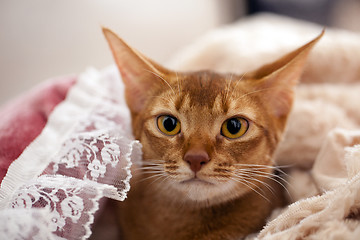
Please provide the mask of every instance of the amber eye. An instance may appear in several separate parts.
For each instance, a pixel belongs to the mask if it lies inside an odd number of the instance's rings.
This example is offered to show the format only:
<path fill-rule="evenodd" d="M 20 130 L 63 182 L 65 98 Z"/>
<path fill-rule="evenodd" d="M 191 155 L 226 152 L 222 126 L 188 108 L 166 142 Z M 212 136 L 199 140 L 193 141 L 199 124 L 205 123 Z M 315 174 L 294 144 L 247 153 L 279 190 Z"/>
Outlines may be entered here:
<path fill-rule="evenodd" d="M 249 124 L 247 120 L 243 118 L 238 117 L 236 118 L 231 118 L 225 121 L 222 125 L 221 130 L 221 134 L 226 137 L 231 139 L 235 139 L 240 137 L 244 135 L 247 131 L 249 127 Z"/>
<path fill-rule="evenodd" d="M 167 115 L 162 115 L 157 118 L 157 125 L 160 131 L 167 135 L 172 136 L 173 136 L 179 133 L 181 128 L 180 122 L 175 117 Z"/>

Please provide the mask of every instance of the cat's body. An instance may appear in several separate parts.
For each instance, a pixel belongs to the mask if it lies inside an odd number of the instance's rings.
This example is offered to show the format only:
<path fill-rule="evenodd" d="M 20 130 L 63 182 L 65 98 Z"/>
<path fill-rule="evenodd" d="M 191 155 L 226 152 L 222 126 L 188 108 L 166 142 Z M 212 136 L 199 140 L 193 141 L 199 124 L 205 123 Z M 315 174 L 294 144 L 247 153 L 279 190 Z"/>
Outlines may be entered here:
<path fill-rule="evenodd" d="M 264 226 L 265 222 L 264 216 L 268 216 L 273 208 L 281 206 L 282 189 L 272 181 L 267 181 L 273 189 L 271 194 L 268 189 L 264 188 L 263 194 L 267 195 L 269 200 L 259 197 L 257 192 L 250 192 L 244 196 L 230 201 L 223 204 L 218 204 L 210 206 L 195 206 L 191 203 L 176 204 L 171 197 L 166 194 L 159 194 L 157 190 L 152 188 L 151 181 L 146 183 L 140 183 L 134 186 L 128 197 L 127 201 L 119 203 L 118 214 L 120 218 L 122 229 L 127 229 L 124 233 L 125 239 L 172 239 L 176 240 L 203 239 L 209 240 L 216 239 L 239 239 L 249 233 L 256 232 Z"/>
<path fill-rule="evenodd" d="M 154 149 L 154 151 L 144 151 L 144 159 L 156 160 L 165 155 L 166 159 L 163 164 L 167 174 L 180 178 L 180 185 L 177 189 L 168 184 L 178 184 L 164 181 L 166 176 L 151 177 L 154 172 L 161 173 L 155 165 L 158 161 L 151 163 L 144 164 L 142 173 L 134 177 L 131 183 L 132 188 L 126 201 L 120 204 L 119 212 L 122 228 L 132 230 L 124 232 L 127 239 L 237 239 L 260 229 L 265 224 L 265 218 L 273 208 L 281 204 L 281 189 L 276 182 L 265 178 L 271 176 L 272 169 L 260 167 L 256 170 L 265 172 L 258 174 L 257 179 L 248 184 L 255 191 L 249 191 L 241 184 L 237 187 L 232 186 L 237 180 L 228 182 L 229 177 L 236 178 L 229 173 L 236 161 L 230 159 L 242 158 L 242 164 L 265 164 L 272 165 L 270 157 L 275 149 L 276 144 L 279 138 L 271 126 L 264 126 L 270 116 L 257 110 L 261 106 L 250 96 L 234 105 L 234 99 L 241 98 L 248 90 L 233 92 L 234 86 L 240 84 L 234 80 L 230 80 L 231 76 L 222 76 L 207 72 L 200 72 L 195 75 L 189 74 L 174 76 L 180 85 L 175 85 L 150 94 L 159 97 L 149 108 L 154 109 L 155 113 L 143 112 L 141 117 L 134 116 L 133 126 L 136 138 L 141 140 L 144 149 Z M 158 115 L 156 110 L 157 106 L 168 109 L 178 108 L 177 114 L 182 115 L 182 125 L 191 125 L 184 134 L 170 143 L 159 137 L 162 133 L 158 135 L 138 127 L 144 119 L 152 119 L 152 115 Z M 210 158 L 222 158 L 215 161 L 209 170 L 205 168 L 197 173 L 197 177 L 209 181 L 212 174 L 223 184 L 219 186 L 211 186 L 211 182 L 197 182 L 181 183 L 185 180 L 193 179 L 191 170 L 184 164 L 188 171 L 182 176 L 175 171 L 182 166 L 171 159 L 181 159 L 187 150 L 182 148 L 185 144 L 190 144 L 196 149 L 206 148 Z M 253 134 L 235 144 L 222 137 L 218 130 L 223 121 L 235 114 L 245 114 L 258 121 L 252 123 L 251 129 Z M 261 135 L 262 128 L 272 129 L 273 135 Z M 264 177 L 265 184 L 256 189 L 262 179 Z M 191 85 L 187 85 L 187 89 L 183 89 L 186 81 L 191 81 Z M 186 96 L 181 92 L 192 93 Z M 171 109 L 173 116 L 177 111 Z M 245 103 L 249 107 L 244 111 Z M 190 192 L 185 188 L 193 188 Z M 150 224 L 142 224 L 149 220 Z M 152 121 L 144 123 L 151 125 Z M 177 148 L 171 150 L 172 145 Z M 253 102 L 252 106 L 247 101 Z M 152 135 L 151 139 L 146 135 Z M 242 109 L 236 108 L 240 105 Z M 229 82 L 224 81 L 225 77 Z"/>
<path fill-rule="evenodd" d="M 310 50 L 320 37 L 269 65 L 264 66 L 256 71 L 242 75 L 219 74 L 208 71 L 189 73 L 178 73 L 163 68 L 128 46 L 113 33 L 105 28 L 104 33 L 109 42 L 126 87 L 126 99 L 132 115 L 133 134 L 143 145 L 143 163 L 132 181 L 128 199 L 119 206 L 119 218 L 125 239 L 237 239 L 260 229 L 273 208 L 281 204 L 281 194 L 278 177 L 274 173 L 272 156 L 281 138 L 292 106 L 294 89 Z"/>

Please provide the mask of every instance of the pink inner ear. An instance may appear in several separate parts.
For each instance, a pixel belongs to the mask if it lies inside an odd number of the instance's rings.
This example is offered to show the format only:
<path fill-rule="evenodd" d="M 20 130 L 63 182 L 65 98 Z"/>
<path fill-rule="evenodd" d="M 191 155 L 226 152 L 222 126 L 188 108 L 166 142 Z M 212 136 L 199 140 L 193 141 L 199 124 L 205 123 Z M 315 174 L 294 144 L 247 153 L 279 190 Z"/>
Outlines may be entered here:
<path fill-rule="evenodd" d="M 276 91 L 270 101 L 269 101 L 272 106 L 273 111 L 276 117 L 284 117 L 289 114 L 292 106 L 293 100 L 293 96 L 294 94 L 292 90 L 288 88 L 278 91 Z"/>
<path fill-rule="evenodd" d="M 129 107 L 131 111 L 136 113 L 140 112 L 143 108 L 146 100 L 146 92 L 150 89 L 146 89 L 146 82 L 141 80 L 146 77 L 141 75 L 147 75 L 146 73 L 142 74 L 136 67 L 142 67 L 140 66 L 132 66 L 131 64 L 123 63 L 122 61 L 122 65 L 118 64 L 118 65 L 122 79 L 125 85 L 126 96 L 126 100 Z M 146 71 L 144 68 L 143 70 L 145 73 Z"/>
<path fill-rule="evenodd" d="M 141 88 L 131 87 L 126 87 L 126 100 L 131 112 L 136 113 L 138 113 L 142 111 L 144 107 L 146 100 L 146 93 L 143 92 Z"/>
<path fill-rule="evenodd" d="M 126 99 L 129 107 L 132 113 L 139 113 L 144 107 L 144 105 L 151 87 L 156 83 L 153 75 L 160 76 L 167 74 L 169 71 L 144 56 L 136 50 L 132 48 L 128 45 L 114 33 L 110 29 L 103 28 L 103 32 L 110 46 L 125 85 L 126 93 Z M 154 74 L 149 77 L 150 73 Z"/>

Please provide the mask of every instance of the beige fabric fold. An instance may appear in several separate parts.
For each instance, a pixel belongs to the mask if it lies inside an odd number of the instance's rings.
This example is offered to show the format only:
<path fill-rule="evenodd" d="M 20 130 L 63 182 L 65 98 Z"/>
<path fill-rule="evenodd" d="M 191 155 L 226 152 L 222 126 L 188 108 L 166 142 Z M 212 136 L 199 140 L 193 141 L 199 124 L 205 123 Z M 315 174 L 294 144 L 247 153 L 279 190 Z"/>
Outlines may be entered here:
<path fill-rule="evenodd" d="M 359 239 L 360 233 L 360 220 L 359 222 L 360 199 L 360 131 L 354 131 L 339 129 L 334 129 L 328 136 L 322 147 L 312 170 L 312 180 L 301 186 L 307 190 L 309 183 L 316 185 L 320 195 L 304 199 L 297 201 L 291 205 L 282 213 L 268 224 L 255 239 Z"/>

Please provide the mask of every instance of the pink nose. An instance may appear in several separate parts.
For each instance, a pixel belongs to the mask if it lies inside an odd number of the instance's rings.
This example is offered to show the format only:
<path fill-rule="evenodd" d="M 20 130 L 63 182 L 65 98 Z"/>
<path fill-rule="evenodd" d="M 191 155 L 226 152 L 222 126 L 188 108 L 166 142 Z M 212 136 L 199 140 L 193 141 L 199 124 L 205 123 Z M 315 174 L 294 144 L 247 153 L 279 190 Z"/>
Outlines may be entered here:
<path fill-rule="evenodd" d="M 197 173 L 202 167 L 204 165 L 210 161 L 210 159 L 206 151 L 202 150 L 190 150 L 185 154 L 184 159 L 190 166 L 190 169 L 195 173 Z"/>

